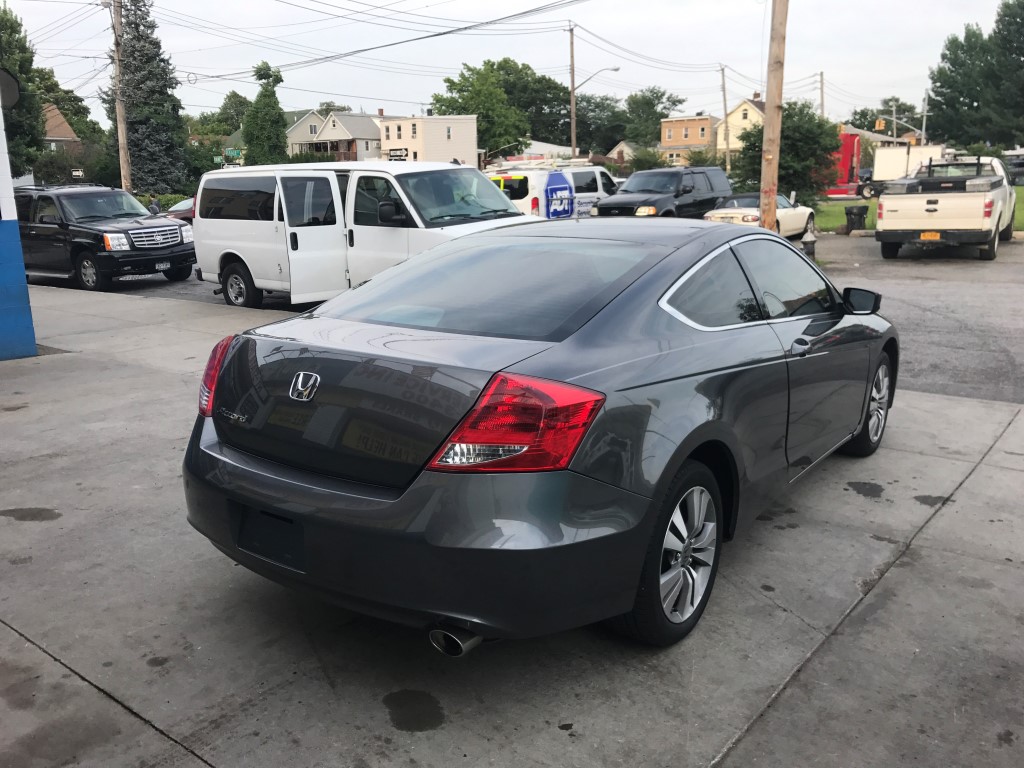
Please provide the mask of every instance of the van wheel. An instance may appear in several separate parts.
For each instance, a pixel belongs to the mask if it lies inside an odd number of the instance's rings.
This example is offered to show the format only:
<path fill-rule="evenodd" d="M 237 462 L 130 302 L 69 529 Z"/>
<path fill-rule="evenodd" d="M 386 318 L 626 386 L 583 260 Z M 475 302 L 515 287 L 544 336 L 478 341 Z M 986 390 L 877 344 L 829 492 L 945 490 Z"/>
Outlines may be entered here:
<path fill-rule="evenodd" d="M 108 290 L 111 284 L 111 276 L 101 273 L 98 269 L 94 255 L 88 251 L 79 255 L 75 263 L 75 278 L 80 288 L 89 291 L 103 291 Z"/>
<path fill-rule="evenodd" d="M 263 298 L 263 292 L 255 287 L 250 272 L 243 263 L 236 262 L 229 265 L 224 271 L 221 278 L 224 298 L 226 303 L 233 306 L 252 308 L 258 308 L 262 306 Z"/>
<path fill-rule="evenodd" d="M 999 233 L 993 233 L 992 237 L 988 242 L 986 247 L 979 250 L 979 260 L 993 260 L 997 257 L 998 244 L 1001 238 Z"/>
<path fill-rule="evenodd" d="M 191 265 L 186 265 L 166 270 L 164 270 L 162 274 L 171 282 L 179 282 L 187 280 L 191 277 L 193 270 Z"/>

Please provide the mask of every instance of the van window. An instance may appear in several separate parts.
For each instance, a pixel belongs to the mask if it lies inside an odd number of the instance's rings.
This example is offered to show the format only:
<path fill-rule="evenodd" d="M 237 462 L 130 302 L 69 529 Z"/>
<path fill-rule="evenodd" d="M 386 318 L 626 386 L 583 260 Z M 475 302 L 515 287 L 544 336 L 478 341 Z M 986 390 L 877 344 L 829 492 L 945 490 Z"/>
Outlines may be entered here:
<path fill-rule="evenodd" d="M 329 226 L 337 223 L 333 193 L 328 179 L 321 177 L 287 177 L 281 179 L 281 183 L 288 223 L 289 227 Z"/>
<path fill-rule="evenodd" d="M 594 171 L 575 171 L 571 173 L 574 183 L 576 193 L 597 193 L 599 190 L 597 176 Z"/>
<path fill-rule="evenodd" d="M 381 201 L 390 200 L 396 204 L 399 213 L 405 213 L 405 208 L 397 191 L 390 181 L 384 177 L 374 176 L 361 176 L 356 183 L 356 191 L 354 205 L 354 224 L 366 226 L 396 226 L 392 224 L 382 224 L 378 217 L 378 205 Z"/>
<path fill-rule="evenodd" d="M 276 183 L 274 176 L 225 176 L 206 178 L 200 196 L 198 210 L 198 218 L 271 221 L 273 218 Z"/>
<path fill-rule="evenodd" d="M 529 186 L 528 179 L 524 176 L 499 176 L 491 179 L 502 189 L 508 192 L 510 200 L 518 200 L 525 199 L 529 193 Z"/>
<path fill-rule="evenodd" d="M 607 195 L 615 194 L 617 190 L 617 185 L 609 174 L 603 171 L 599 173 L 603 190 Z"/>

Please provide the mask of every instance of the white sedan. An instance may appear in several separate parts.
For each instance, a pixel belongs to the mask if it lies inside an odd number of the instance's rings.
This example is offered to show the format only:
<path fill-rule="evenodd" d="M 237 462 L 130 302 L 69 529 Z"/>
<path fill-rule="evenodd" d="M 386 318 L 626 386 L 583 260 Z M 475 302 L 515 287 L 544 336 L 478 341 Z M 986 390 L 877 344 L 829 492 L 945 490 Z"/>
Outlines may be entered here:
<path fill-rule="evenodd" d="M 759 194 L 736 194 L 721 199 L 714 209 L 704 215 L 704 219 L 708 221 L 755 226 L 760 226 L 760 215 Z M 775 231 L 784 237 L 795 237 L 813 230 L 814 222 L 814 212 L 811 208 L 793 203 L 783 195 L 778 195 Z"/>

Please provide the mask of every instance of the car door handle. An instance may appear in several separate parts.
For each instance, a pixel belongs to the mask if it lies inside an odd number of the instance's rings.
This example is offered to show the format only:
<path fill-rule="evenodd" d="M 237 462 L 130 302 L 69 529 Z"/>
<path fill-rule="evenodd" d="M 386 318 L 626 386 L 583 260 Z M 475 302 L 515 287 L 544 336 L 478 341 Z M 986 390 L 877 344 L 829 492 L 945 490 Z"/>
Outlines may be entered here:
<path fill-rule="evenodd" d="M 797 337 L 792 343 L 790 353 L 792 356 L 805 357 L 810 347 L 810 341 L 801 337 Z"/>
<path fill-rule="evenodd" d="M 37 231 L 33 230 L 29 230 L 27 235 L 34 236 L 38 234 Z"/>
<path fill-rule="evenodd" d="M 349 248 L 354 247 L 354 230 L 350 228 L 348 231 L 348 244 Z"/>
<path fill-rule="evenodd" d="M 292 232 L 290 235 L 290 245 L 292 250 L 298 250 L 298 238 L 296 232 Z"/>

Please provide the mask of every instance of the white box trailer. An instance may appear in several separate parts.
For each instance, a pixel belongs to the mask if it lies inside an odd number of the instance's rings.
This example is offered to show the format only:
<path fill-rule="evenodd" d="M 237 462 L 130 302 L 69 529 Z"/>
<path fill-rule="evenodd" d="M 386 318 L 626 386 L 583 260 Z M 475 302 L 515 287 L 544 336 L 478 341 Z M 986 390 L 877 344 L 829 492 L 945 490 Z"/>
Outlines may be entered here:
<path fill-rule="evenodd" d="M 892 147 L 876 147 L 872 177 L 872 181 L 879 185 L 884 182 L 906 177 L 911 172 L 921 163 L 927 163 L 929 159 L 938 160 L 942 158 L 946 149 L 944 145 L 933 145 L 917 146 L 908 145 Z"/>

